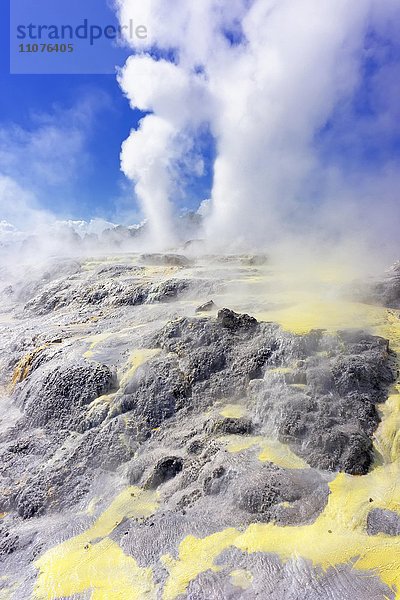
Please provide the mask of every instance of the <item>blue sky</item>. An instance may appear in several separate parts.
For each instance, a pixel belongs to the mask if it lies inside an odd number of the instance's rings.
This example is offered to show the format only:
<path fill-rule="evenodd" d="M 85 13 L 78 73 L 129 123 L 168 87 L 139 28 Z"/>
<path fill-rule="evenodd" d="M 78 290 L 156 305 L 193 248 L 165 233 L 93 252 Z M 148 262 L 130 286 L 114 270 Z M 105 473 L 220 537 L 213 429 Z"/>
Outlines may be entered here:
<path fill-rule="evenodd" d="M 40 205 L 63 217 L 85 219 L 95 216 L 129 218 L 129 211 L 134 216 L 136 208 L 131 186 L 120 171 L 119 153 L 122 141 L 127 137 L 131 128 L 137 126 L 140 113 L 131 109 L 127 100 L 123 95 L 114 75 L 9 75 L 9 11 L 8 2 L 1 2 L 1 57 L 0 84 L 2 92 L 0 96 L 0 127 L 8 131 L 16 126 L 28 134 L 35 134 L 47 117 L 55 126 L 65 121 L 68 128 L 68 116 L 72 112 L 79 114 L 83 106 L 83 117 L 77 125 L 82 137 L 75 149 L 77 154 L 75 164 L 68 181 L 48 185 L 42 180 L 39 186 Z"/>
<path fill-rule="evenodd" d="M 2 162 L 0 169 L 23 186 L 34 190 L 39 206 L 55 214 L 60 218 L 87 219 L 99 217 L 120 222 L 138 222 L 142 217 L 132 186 L 120 170 L 120 152 L 122 143 L 132 128 L 137 128 L 139 120 L 143 115 L 140 111 L 133 111 L 118 85 L 115 74 L 66 75 L 9 75 L 10 8 L 7 1 L 1 3 L 1 45 L 0 84 L 3 92 L 0 96 L 0 141 L 7 150 L 7 156 Z M 196 181 L 188 181 L 184 197 L 176 198 L 177 207 L 197 207 L 198 203 L 209 195 L 212 173 L 213 143 L 207 131 L 199 141 L 205 160 L 205 176 Z M 96 0 L 96 13 L 89 8 L 86 1 L 84 12 L 77 0 L 70 0 L 77 5 L 74 9 L 77 20 L 87 16 L 95 23 L 117 23 L 106 0 Z M 57 129 L 54 145 L 66 146 L 54 160 L 48 138 L 48 128 Z M 121 67 L 131 52 L 123 48 L 116 54 Z M 40 175 L 43 162 L 57 175 Z M 39 139 L 41 151 L 35 155 Z"/>

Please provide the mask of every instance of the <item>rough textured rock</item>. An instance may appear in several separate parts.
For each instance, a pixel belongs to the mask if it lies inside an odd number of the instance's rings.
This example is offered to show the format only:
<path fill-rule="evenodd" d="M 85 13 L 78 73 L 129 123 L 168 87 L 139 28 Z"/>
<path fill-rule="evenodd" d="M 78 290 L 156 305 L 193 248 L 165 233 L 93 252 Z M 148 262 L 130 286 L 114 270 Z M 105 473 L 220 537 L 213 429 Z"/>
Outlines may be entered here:
<path fill-rule="evenodd" d="M 55 429 L 64 428 L 71 430 L 79 429 L 83 413 L 82 409 L 101 396 L 109 393 L 116 387 L 116 375 L 105 365 L 96 365 L 83 361 L 69 365 L 49 363 L 41 371 L 36 370 L 15 392 L 17 402 L 22 406 L 28 422 L 30 426 L 35 427 L 47 425 Z"/>
<path fill-rule="evenodd" d="M 367 530 L 369 535 L 377 535 L 381 533 L 392 536 L 400 536 L 400 514 L 392 511 L 377 508 L 372 510 L 368 513 L 367 524 Z"/>
<path fill-rule="evenodd" d="M 155 466 L 153 471 L 148 479 L 145 484 L 145 489 L 149 489 L 156 488 L 163 483 L 171 479 L 181 472 L 183 468 L 183 462 L 182 458 L 178 457 L 165 457 L 158 462 Z"/>
<path fill-rule="evenodd" d="M 217 562 L 220 570 L 214 571 L 209 570 L 199 575 L 189 586 L 186 596 L 187 600 L 207 600 L 211 593 L 213 600 L 252 600 L 256 598 L 267 598 L 271 600 L 325 600 L 327 589 L 332 597 L 339 600 L 381 600 L 386 596 L 393 600 L 393 594 L 372 572 L 362 571 L 353 572 L 349 566 L 341 565 L 325 570 L 319 569 L 315 570 L 310 563 L 297 557 L 284 562 L 271 555 L 261 553 L 245 554 L 236 549 L 231 549 L 222 553 Z M 233 575 L 240 574 L 240 578 Z"/>
<path fill-rule="evenodd" d="M 241 315 L 234 312 L 228 309 L 223 309 L 218 312 L 217 320 L 221 323 L 222 327 L 233 330 L 237 330 L 241 328 L 250 328 L 254 327 L 258 324 L 256 319 L 246 314 Z"/>
<path fill-rule="evenodd" d="M 304 457 L 311 466 L 333 471 L 342 470 L 352 474 L 362 474 L 367 472 L 372 462 L 372 446 L 371 437 L 379 422 L 379 416 L 375 404 L 385 400 L 390 385 L 394 382 L 396 374 L 394 362 L 388 351 L 387 342 L 381 338 L 355 331 L 346 334 L 342 333 L 338 338 L 321 337 L 310 356 L 304 358 L 298 377 L 308 382 L 305 386 L 282 385 L 279 407 L 276 401 L 276 387 L 267 380 L 253 389 L 258 402 L 258 410 L 262 420 L 278 429 L 280 439 L 290 444 L 297 453 Z M 329 346 L 329 353 L 326 357 L 318 354 Z"/>
<path fill-rule="evenodd" d="M 111 526 L 104 538 L 88 540 L 88 551 L 98 544 L 116 544 L 126 558 L 133 557 L 140 568 L 151 568 L 161 594 L 176 559 L 183 556 L 181 544 L 189 535 L 189 548 L 206 547 L 201 556 L 206 560 L 214 547 L 206 538 L 234 529 L 239 535 L 256 524 L 279 533 L 284 527 L 311 527 L 326 509 L 336 487 L 331 485 L 340 471 L 361 475 L 371 470 L 372 441 L 380 421 L 379 403 L 385 402 L 396 375 L 395 361 L 386 340 L 360 331 L 327 332 L 319 328 L 300 336 L 253 317 L 254 305 L 243 307 L 236 287 L 242 274 L 245 291 L 259 273 L 266 257 L 236 256 L 212 261 L 212 276 L 201 264 L 194 278 L 196 266 L 179 255 L 136 256 L 57 262 L 4 291 L 5 301 L 13 303 L 15 320 L 0 322 L 4 343 L 0 349 L 0 375 L 3 409 L 8 411 L 6 424 L 0 422 L 0 560 L 12 583 L 18 583 L 12 600 L 31 598 L 38 573 L 32 562 L 53 546 L 88 530 L 122 491 L 129 494 L 107 521 Z M 181 598 L 274 598 L 278 600 L 318 600 L 328 595 L 333 600 L 382 600 L 395 594 L 372 572 L 355 571 L 351 563 L 324 570 L 298 556 L 282 560 L 271 552 L 242 553 L 232 545 L 214 557 L 213 567 L 191 578 Z M 397 536 L 398 515 L 373 504 L 373 497 L 362 536 Z M 145 496 L 144 507 L 155 506 L 142 517 L 131 511 L 129 484 L 141 488 Z M 208 315 L 195 313 L 212 296 L 219 306 L 233 306 Z M 224 278 L 235 283 L 232 304 L 225 304 Z M 336 535 L 330 524 L 320 535 Z M 193 567 L 200 557 L 193 551 Z M 349 478 L 357 487 L 359 478 Z"/>
<path fill-rule="evenodd" d="M 400 262 L 396 262 L 384 275 L 385 276 L 376 279 L 366 284 L 362 282 L 357 284 L 357 293 L 361 301 L 377 304 L 396 309 L 400 308 Z"/>
<path fill-rule="evenodd" d="M 267 462 L 256 475 L 244 473 L 236 483 L 233 491 L 235 500 L 238 507 L 256 517 L 256 521 L 273 521 L 289 524 L 299 519 L 306 521 L 314 517 L 326 501 L 328 493 L 326 483 L 315 472 L 299 470 L 285 470 Z M 300 513 L 297 513 L 297 507 L 300 507 Z"/>
<path fill-rule="evenodd" d="M 168 266 L 187 267 L 191 265 L 191 261 L 186 257 L 182 255 L 172 254 L 144 254 L 140 256 L 140 263 L 147 265 L 159 265 Z"/>
<path fill-rule="evenodd" d="M 240 418 L 231 418 L 217 417 L 219 418 L 213 419 L 206 424 L 206 431 L 215 434 L 219 434 L 244 435 L 252 433 L 254 430 L 254 426 L 250 419 L 242 417 Z"/>
<path fill-rule="evenodd" d="M 176 299 L 178 295 L 190 289 L 191 285 L 189 281 L 175 279 L 157 284 L 138 281 L 136 277 L 122 278 L 116 274 L 118 283 L 103 274 L 102 278 L 91 281 L 85 281 L 77 288 L 68 280 L 61 282 L 52 283 L 45 287 L 40 294 L 29 301 L 24 308 L 25 312 L 40 315 L 44 315 L 55 310 L 60 310 L 73 304 L 78 307 L 115 306 L 134 306 L 141 305 L 147 302 L 163 302 Z"/>
<path fill-rule="evenodd" d="M 196 313 L 206 312 L 210 312 L 216 309 L 217 308 L 215 304 L 212 300 L 209 301 L 196 308 Z"/>
<path fill-rule="evenodd" d="M 54 311 L 70 309 L 84 309 L 89 311 L 101 307 L 126 306 L 138 306 L 147 303 L 169 302 L 177 299 L 180 295 L 187 294 L 200 298 L 213 292 L 219 287 L 215 283 L 205 279 L 186 279 L 162 277 L 159 281 L 145 278 L 145 267 L 140 265 L 124 264 L 103 265 L 96 268 L 92 275 L 87 276 L 78 263 L 71 263 L 60 269 L 57 279 L 53 276 L 43 276 L 41 280 L 18 286 L 18 299 L 25 303 L 22 314 L 39 316 L 48 314 Z M 180 257 L 162 255 L 161 265 L 169 264 L 170 259 L 179 269 L 190 264 Z M 159 264 L 155 261 L 149 264 Z"/>

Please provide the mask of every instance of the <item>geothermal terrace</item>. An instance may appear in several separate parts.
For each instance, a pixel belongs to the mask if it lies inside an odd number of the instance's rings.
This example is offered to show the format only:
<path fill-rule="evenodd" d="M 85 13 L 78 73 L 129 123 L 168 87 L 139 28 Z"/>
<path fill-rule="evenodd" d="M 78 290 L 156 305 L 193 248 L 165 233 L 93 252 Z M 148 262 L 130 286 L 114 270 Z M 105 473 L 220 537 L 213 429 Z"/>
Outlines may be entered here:
<path fill-rule="evenodd" d="M 397 355 L 400 351 L 399 268 L 380 281 L 355 283 L 340 270 L 333 267 L 279 268 L 263 256 L 185 256 L 181 254 L 115 254 L 81 259 L 54 259 L 41 266 L 4 274 L 1 291 L 0 504 L 0 597 L 15 600 L 64 598 L 102 600 L 159 599 L 232 599 L 377 600 L 400 598 L 400 403 Z"/>

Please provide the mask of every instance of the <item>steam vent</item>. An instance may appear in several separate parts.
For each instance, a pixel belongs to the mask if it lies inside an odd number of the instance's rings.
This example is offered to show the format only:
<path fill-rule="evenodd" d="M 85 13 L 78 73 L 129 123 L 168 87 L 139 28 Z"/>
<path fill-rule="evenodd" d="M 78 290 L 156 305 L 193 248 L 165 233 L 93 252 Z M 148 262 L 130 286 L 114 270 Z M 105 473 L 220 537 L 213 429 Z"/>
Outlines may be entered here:
<path fill-rule="evenodd" d="M 294 264 L 279 267 L 263 255 L 202 255 L 192 249 L 190 254 L 117 254 L 77 259 L 50 259 L 40 266 L 3 273 L 0 301 L 0 598 L 14 600 L 253 600 L 400 600 L 400 400 L 397 356 L 400 351 L 400 269 L 397 265 L 379 278 L 358 281 L 335 266 L 298 270 Z"/>

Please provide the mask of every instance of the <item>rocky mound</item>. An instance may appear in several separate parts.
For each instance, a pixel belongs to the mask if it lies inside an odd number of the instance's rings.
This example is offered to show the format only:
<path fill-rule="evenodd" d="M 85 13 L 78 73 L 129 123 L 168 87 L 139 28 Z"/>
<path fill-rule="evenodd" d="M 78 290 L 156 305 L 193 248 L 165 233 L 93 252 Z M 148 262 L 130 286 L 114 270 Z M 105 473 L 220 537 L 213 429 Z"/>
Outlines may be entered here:
<path fill-rule="evenodd" d="M 135 559 L 142 569 L 151 569 L 160 591 L 165 588 L 183 540 L 199 540 L 242 532 L 244 528 L 267 524 L 281 528 L 313 525 L 326 510 L 334 474 L 362 475 L 370 473 L 373 459 L 372 439 L 380 422 L 379 405 L 385 402 L 397 374 L 394 356 L 386 339 L 353 329 L 331 333 L 318 329 L 303 335 L 292 334 L 273 322 L 261 322 L 252 316 L 205 302 L 221 283 L 202 278 L 150 276 L 144 264 L 186 269 L 189 265 L 178 256 L 142 256 L 141 265 L 124 262 L 97 265 L 88 273 L 77 263 L 69 263 L 34 284 L 12 290 L 22 322 L 2 329 L 7 338 L 0 360 L 11 409 L 8 425 L 0 428 L 0 513 L 8 513 L 0 522 L 0 559 L 15 581 L 21 580 L 21 564 L 28 569 L 14 599 L 31 597 L 37 576 L 33 563 L 58 541 L 79 536 L 79 552 L 115 544 L 122 556 Z M 325 589 L 335 589 L 340 599 L 349 597 L 346 582 L 351 580 L 353 597 L 362 599 L 363 583 L 347 564 L 318 574 L 310 563 L 286 562 L 267 552 L 245 553 L 227 542 L 215 556 L 214 566 L 193 574 L 182 593 L 185 598 L 252 598 L 264 596 L 297 600 L 312 581 L 309 599 L 324 597 Z M 121 489 L 133 499 L 138 490 L 158 506 L 140 516 L 124 512 L 119 504 L 115 517 L 99 517 Z M 371 505 L 366 514 L 366 536 L 397 535 L 399 522 L 394 512 Z M 107 533 L 81 542 L 79 535 L 93 523 L 93 513 L 109 526 Z M 367 589 L 379 599 L 388 589 L 373 577 Z M 215 546 L 197 551 L 203 560 Z M 284 586 L 293 579 L 290 595 Z M 334 535 L 328 527 L 323 536 Z"/>

